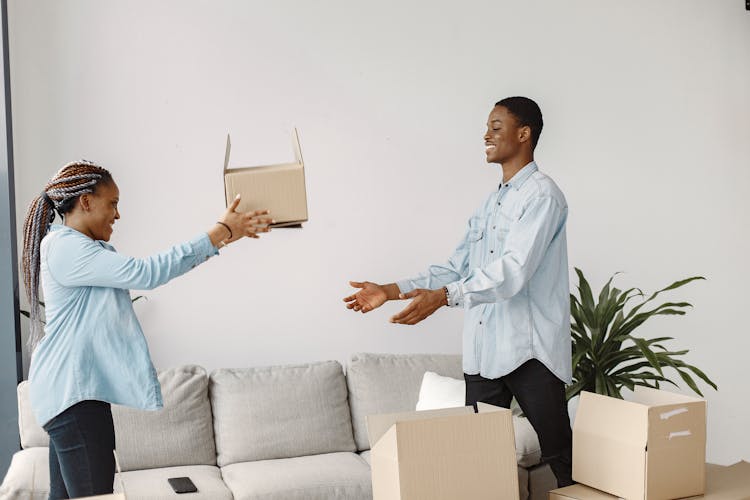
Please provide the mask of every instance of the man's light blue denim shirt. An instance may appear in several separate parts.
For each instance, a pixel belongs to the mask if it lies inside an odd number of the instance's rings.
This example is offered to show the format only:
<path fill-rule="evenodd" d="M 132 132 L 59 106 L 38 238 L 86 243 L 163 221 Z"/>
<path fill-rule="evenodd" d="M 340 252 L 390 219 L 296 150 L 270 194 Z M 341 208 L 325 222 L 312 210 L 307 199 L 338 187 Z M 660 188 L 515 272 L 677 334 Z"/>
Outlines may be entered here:
<path fill-rule="evenodd" d="M 572 375 L 569 288 L 566 228 L 568 208 L 564 195 L 552 179 L 539 171 L 535 163 L 531 162 L 487 198 L 469 220 L 464 236 L 446 264 L 430 266 L 426 273 L 397 283 L 403 294 L 417 288 L 435 289 L 447 287 L 449 307 L 463 307 L 465 311 L 463 331 L 463 369 L 465 373 L 495 379 L 508 374 L 530 359 L 537 359 L 565 383 L 570 383 Z"/>
<path fill-rule="evenodd" d="M 118 254 L 112 246 L 102 241 L 96 241 L 69 227 L 54 224 L 41 243 L 40 267 L 46 318 L 45 335 L 33 353 L 29 376 L 31 405 L 38 424 L 43 425 L 66 409 L 83 400 L 97 400 L 147 410 L 156 410 L 163 406 L 161 390 L 144 335 L 133 309 L 129 289 L 147 290 L 155 288 L 184 273 L 218 253 L 205 233 L 188 242 L 174 246 L 165 252 L 143 259 L 138 259 Z"/>

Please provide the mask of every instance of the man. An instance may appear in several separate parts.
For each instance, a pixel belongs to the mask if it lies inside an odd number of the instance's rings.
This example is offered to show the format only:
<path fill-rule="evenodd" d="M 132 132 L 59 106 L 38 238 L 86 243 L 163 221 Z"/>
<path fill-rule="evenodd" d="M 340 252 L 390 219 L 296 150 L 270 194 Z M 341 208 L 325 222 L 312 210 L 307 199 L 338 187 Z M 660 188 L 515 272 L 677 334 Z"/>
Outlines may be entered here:
<path fill-rule="evenodd" d="M 467 406 L 479 401 L 508 408 L 514 395 L 539 437 L 543 460 L 550 464 L 560 487 L 572 484 L 571 471 L 572 438 L 565 395 L 565 384 L 571 381 L 571 346 L 566 232 L 567 206 L 563 193 L 549 177 L 539 171 L 533 155 L 543 126 L 542 114 L 537 104 L 526 97 L 509 97 L 498 102 L 489 115 L 485 140 L 487 162 L 501 164 L 503 173 L 502 183 L 470 217 L 462 240 L 446 264 L 430 266 L 428 270 L 415 278 L 384 285 L 368 282 L 349 282 L 360 291 L 344 299 L 349 309 L 367 313 L 389 300 L 412 299 L 411 304 L 390 319 L 394 323 L 415 325 L 443 306 L 464 308 L 463 361 Z"/>

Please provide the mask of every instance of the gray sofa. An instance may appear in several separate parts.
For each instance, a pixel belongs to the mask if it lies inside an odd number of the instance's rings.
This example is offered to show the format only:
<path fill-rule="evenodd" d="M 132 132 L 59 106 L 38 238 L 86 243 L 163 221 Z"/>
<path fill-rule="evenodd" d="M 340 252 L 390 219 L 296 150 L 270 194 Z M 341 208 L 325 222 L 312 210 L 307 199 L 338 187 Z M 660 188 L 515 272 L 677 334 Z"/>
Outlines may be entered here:
<path fill-rule="evenodd" d="M 146 412 L 113 406 L 117 453 L 122 471 L 115 480 L 115 491 L 125 490 L 128 499 L 159 500 L 180 498 L 222 500 L 372 499 L 367 432 L 365 418 L 369 414 L 414 410 L 425 370 L 456 378 L 462 378 L 460 355 L 419 355 L 355 354 L 349 362 L 345 373 L 340 363 L 331 361 L 292 366 L 216 370 L 209 375 L 199 366 L 187 366 L 164 371 L 159 374 L 166 406 L 158 412 Z M 0 499 L 46 500 L 48 493 L 48 438 L 29 410 L 27 382 L 18 386 L 21 450 L 16 453 L 0 489 Z M 540 453 L 536 436 L 526 420 L 514 415 L 521 499 L 542 500 L 556 484 L 548 467 L 539 465 Z M 200 492 L 176 496 L 165 479 L 178 476 L 190 476 Z"/>

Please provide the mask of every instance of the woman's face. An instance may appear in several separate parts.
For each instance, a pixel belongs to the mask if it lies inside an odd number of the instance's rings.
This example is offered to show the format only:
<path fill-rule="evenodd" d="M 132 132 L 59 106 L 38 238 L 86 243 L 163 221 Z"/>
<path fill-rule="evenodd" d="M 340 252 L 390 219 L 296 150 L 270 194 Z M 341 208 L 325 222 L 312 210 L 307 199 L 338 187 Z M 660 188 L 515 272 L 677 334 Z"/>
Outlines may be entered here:
<path fill-rule="evenodd" d="M 116 220 L 121 217 L 118 210 L 119 194 L 119 190 L 114 181 L 97 185 L 94 193 L 90 194 L 82 195 L 80 201 L 85 214 L 86 227 L 91 238 L 96 240 L 109 241 L 113 231 L 113 226 Z"/>

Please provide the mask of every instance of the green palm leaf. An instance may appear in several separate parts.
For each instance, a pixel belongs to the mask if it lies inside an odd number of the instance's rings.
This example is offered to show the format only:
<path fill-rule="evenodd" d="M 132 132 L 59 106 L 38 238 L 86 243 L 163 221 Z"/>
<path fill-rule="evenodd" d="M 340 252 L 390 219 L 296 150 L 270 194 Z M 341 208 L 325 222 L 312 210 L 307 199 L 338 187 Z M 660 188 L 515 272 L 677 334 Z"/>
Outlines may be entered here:
<path fill-rule="evenodd" d="M 648 296 L 638 288 L 631 288 L 623 291 L 612 285 L 618 273 L 613 274 L 595 297 L 589 283 L 580 269 L 574 268 L 579 280 L 576 293 L 570 294 L 573 381 L 566 389 L 566 395 L 569 399 L 584 390 L 593 391 L 615 397 L 622 397 L 621 391 L 623 387 L 633 390 L 637 385 L 658 388 L 663 382 L 678 386 L 663 369 L 667 368 L 676 371 L 680 379 L 696 394 L 702 395 L 697 383 L 697 378 L 716 390 L 717 386 L 699 369 L 684 362 L 681 358 L 690 352 L 686 349 L 670 349 L 663 344 L 675 338 L 668 336 L 646 339 L 631 335 L 636 329 L 655 316 L 683 316 L 692 305 L 687 302 L 666 302 L 647 308 L 660 294 L 679 288 L 691 282 L 706 279 L 698 276 L 676 281 Z M 641 301 L 626 311 L 630 302 L 638 297 Z"/>

